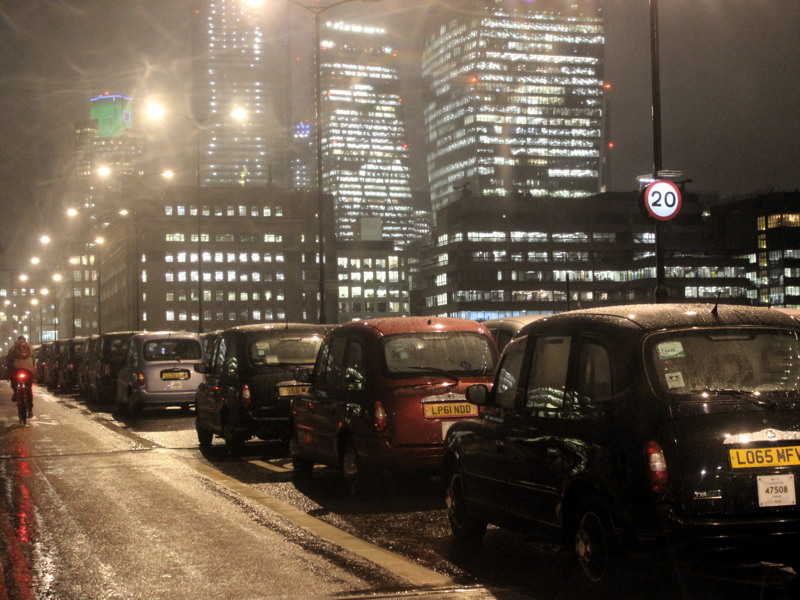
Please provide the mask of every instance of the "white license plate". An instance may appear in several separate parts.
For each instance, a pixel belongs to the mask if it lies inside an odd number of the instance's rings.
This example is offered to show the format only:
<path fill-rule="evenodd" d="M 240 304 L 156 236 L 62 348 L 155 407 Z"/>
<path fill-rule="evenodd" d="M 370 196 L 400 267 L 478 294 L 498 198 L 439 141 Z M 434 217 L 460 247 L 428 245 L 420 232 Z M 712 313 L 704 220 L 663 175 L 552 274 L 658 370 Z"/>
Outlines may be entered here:
<path fill-rule="evenodd" d="M 785 475 L 772 475 L 758 476 L 757 480 L 759 504 L 760 507 L 790 506 L 796 505 L 796 493 L 793 473 Z"/>

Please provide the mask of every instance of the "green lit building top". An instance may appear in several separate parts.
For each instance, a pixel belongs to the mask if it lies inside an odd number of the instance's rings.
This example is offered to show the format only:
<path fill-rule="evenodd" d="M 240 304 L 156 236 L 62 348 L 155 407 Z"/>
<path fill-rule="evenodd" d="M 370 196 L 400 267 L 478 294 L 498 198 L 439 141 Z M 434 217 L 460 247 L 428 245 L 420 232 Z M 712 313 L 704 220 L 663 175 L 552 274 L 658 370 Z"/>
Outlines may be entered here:
<path fill-rule="evenodd" d="M 113 94 L 104 94 L 91 99 L 91 118 L 97 121 L 98 127 L 98 137 L 118 137 L 123 135 L 124 131 L 132 128 L 132 99 L 123 95 Z"/>

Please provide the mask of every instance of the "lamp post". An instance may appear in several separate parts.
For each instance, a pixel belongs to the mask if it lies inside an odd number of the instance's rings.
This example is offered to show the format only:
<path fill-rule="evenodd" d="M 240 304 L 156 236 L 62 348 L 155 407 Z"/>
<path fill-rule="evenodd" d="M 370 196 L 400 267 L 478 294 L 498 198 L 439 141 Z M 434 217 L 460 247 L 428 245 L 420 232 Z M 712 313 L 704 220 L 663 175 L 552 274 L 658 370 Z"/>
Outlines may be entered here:
<path fill-rule="evenodd" d="M 319 324 L 327 324 L 326 307 L 325 272 L 324 209 L 322 129 L 321 82 L 320 15 L 333 8 L 356 0 L 339 0 L 323 6 L 305 4 L 297 0 L 287 0 L 287 1 L 312 13 L 313 17 L 314 73 L 314 113 L 316 156 L 316 184 L 318 219 L 319 288 Z M 382 0 L 359 0 L 363 2 L 379 2 Z"/>
<path fill-rule="evenodd" d="M 649 0 L 650 14 L 651 69 L 652 105 L 653 151 L 653 180 L 658 179 L 662 166 L 661 112 L 659 39 L 658 22 L 658 0 Z M 665 303 L 669 297 L 665 281 L 665 267 L 663 241 L 661 222 L 656 219 L 655 228 L 656 278 L 655 303 Z"/>

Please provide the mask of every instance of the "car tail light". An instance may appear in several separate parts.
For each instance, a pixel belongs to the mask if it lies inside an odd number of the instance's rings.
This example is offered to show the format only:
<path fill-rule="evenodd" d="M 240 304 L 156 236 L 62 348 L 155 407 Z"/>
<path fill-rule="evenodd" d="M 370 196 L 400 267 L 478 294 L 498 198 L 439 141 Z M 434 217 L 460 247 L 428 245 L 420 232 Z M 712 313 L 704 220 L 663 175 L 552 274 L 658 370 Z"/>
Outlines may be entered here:
<path fill-rule="evenodd" d="M 667 464 L 662 448 L 658 442 L 651 440 L 646 443 L 645 448 L 645 453 L 647 458 L 649 473 L 649 482 L 652 491 L 658 493 L 666 491 L 669 478 Z"/>
<path fill-rule="evenodd" d="M 244 384 L 241 390 L 241 403 L 243 408 L 250 408 L 252 401 L 250 390 L 248 385 Z"/>
<path fill-rule="evenodd" d="M 141 371 L 137 373 L 137 383 L 140 387 L 144 387 L 145 385 L 145 376 L 144 372 Z"/>
<path fill-rule="evenodd" d="M 384 406 L 379 400 L 374 403 L 374 416 L 373 421 L 376 432 L 384 432 L 387 428 L 388 424 L 388 420 L 387 413 Z"/>

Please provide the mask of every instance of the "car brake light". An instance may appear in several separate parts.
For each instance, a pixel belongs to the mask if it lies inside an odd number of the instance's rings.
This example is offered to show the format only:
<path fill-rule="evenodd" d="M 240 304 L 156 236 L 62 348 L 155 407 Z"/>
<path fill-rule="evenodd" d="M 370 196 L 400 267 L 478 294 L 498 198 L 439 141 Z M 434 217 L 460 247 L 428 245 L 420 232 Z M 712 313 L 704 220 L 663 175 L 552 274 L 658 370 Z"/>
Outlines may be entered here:
<path fill-rule="evenodd" d="M 668 480 L 668 472 L 666 460 L 662 449 L 658 442 L 651 440 L 646 443 L 645 450 L 648 462 L 650 487 L 653 492 L 660 493 L 666 491 Z"/>
<path fill-rule="evenodd" d="M 145 385 L 145 377 L 144 372 L 139 371 L 137 375 L 137 383 L 140 387 L 144 387 Z"/>
<path fill-rule="evenodd" d="M 388 424 L 388 420 L 386 411 L 381 401 L 376 401 L 374 404 L 374 419 L 373 421 L 376 432 L 384 432 L 387 428 Z"/>
<path fill-rule="evenodd" d="M 249 408 L 252 400 L 250 390 L 248 385 L 244 384 L 241 390 L 241 402 L 243 408 Z"/>

